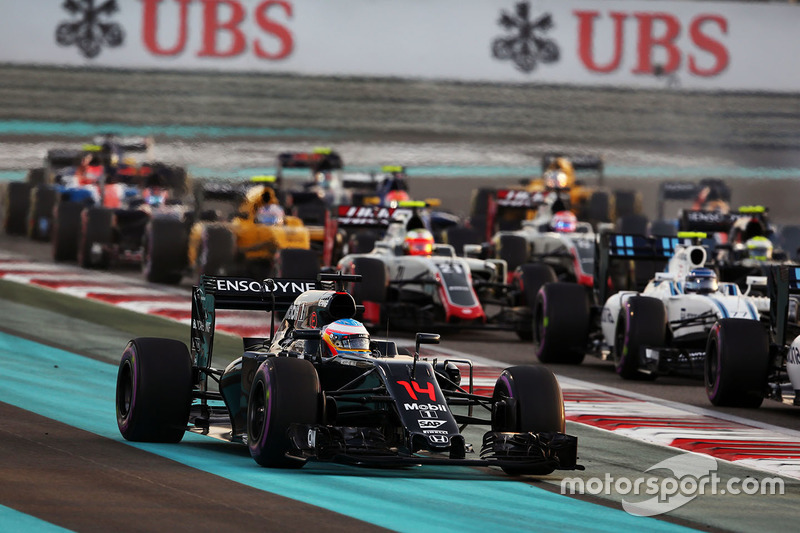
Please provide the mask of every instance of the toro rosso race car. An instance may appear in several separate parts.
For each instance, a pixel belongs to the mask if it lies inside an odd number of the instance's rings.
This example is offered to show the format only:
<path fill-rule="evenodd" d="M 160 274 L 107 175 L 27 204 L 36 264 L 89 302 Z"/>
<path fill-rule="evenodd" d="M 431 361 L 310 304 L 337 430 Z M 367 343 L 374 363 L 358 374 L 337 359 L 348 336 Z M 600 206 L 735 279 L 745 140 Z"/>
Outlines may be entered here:
<path fill-rule="evenodd" d="M 625 379 L 653 379 L 661 374 L 677 371 L 702 375 L 706 344 L 713 327 L 720 319 L 735 318 L 750 321 L 760 328 L 760 312 L 767 312 L 770 299 L 748 295 L 751 285 L 767 283 L 764 277 L 751 277 L 748 281 L 748 290 L 743 294 L 735 283 L 719 283 L 715 271 L 706 267 L 706 250 L 686 237 L 647 237 L 636 235 L 604 234 L 599 237 L 598 262 L 594 298 L 603 305 L 592 305 L 586 291 L 576 284 L 550 283 L 543 285 L 537 297 L 534 322 L 534 336 L 538 358 L 544 362 L 579 363 L 587 352 L 613 357 L 617 373 Z M 611 259 L 666 262 L 665 272 L 658 272 L 642 291 L 620 291 L 607 298 L 609 263 Z"/>
<path fill-rule="evenodd" d="M 467 361 L 457 361 L 470 367 L 470 387 L 463 389 L 456 361 L 419 358 L 419 345 L 439 342 L 437 334 L 417 333 L 414 355 L 401 355 L 393 341 L 373 341 L 361 324 L 353 319 L 358 309 L 352 296 L 342 290 L 345 282 L 359 282 L 357 275 L 321 274 L 318 281 L 277 279 L 261 281 L 241 278 L 204 277 L 193 293 L 190 347 L 172 339 L 138 338 L 129 342 L 122 356 L 117 379 L 116 405 L 118 426 L 124 438 L 135 441 L 179 442 L 187 429 L 247 445 L 256 463 L 268 467 L 299 467 L 313 460 L 368 466 L 443 464 L 499 467 L 511 474 L 547 475 L 556 469 L 583 469 L 576 464 L 577 438 L 565 434 L 563 397 L 554 375 L 543 366 L 518 366 L 505 369 L 497 381 L 491 397 L 472 394 L 472 365 Z M 211 366 L 216 310 L 235 308 L 287 313 L 272 338 L 245 338 L 243 354 L 222 370 Z M 468 425 L 487 425 L 477 452 L 460 431 Z"/>

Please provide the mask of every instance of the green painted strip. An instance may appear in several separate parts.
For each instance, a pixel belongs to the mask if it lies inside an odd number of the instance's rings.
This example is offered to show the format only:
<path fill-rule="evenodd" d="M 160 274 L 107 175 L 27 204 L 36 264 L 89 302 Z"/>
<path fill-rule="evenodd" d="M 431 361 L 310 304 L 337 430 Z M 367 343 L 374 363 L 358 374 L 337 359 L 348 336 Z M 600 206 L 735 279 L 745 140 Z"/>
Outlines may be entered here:
<path fill-rule="evenodd" d="M 6 506 L 0 505 L 0 527 L 4 533 L 30 533 L 34 532 L 49 533 L 63 532 L 70 531 L 40 519 L 15 510 Z"/>
<path fill-rule="evenodd" d="M 334 465 L 312 465 L 298 471 L 264 469 L 257 466 L 242 446 L 241 453 L 219 452 L 219 441 L 195 434 L 187 434 L 182 445 L 150 444 L 129 444 L 198 469 L 266 491 L 305 502 L 398 531 L 458 531 L 482 533 L 489 531 L 609 531 L 687 531 L 683 527 L 650 518 L 634 517 L 620 510 L 570 498 L 528 484 L 487 475 L 465 467 L 438 467 L 366 470 Z M 0 400 L 107 438 L 121 441 L 114 415 L 116 366 L 9 335 L 0 333 Z"/>
<path fill-rule="evenodd" d="M 334 133 L 326 130 L 294 128 L 233 127 L 215 126 L 143 125 L 132 125 L 117 123 L 91 123 L 78 121 L 69 122 L 5 120 L 0 122 L 0 134 L 7 135 L 57 135 L 91 137 L 102 131 L 113 132 L 120 135 L 155 135 L 179 138 L 187 138 L 210 137 L 216 138 L 253 136 L 258 137 L 330 137 Z"/>

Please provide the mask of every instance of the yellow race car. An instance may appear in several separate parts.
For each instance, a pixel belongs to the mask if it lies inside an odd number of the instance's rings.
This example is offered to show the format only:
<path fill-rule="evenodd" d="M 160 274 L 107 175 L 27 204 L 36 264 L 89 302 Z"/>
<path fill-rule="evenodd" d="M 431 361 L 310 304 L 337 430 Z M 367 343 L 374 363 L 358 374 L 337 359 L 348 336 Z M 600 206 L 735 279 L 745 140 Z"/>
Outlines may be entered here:
<path fill-rule="evenodd" d="M 277 199 L 274 189 L 268 185 L 274 177 L 258 177 L 253 185 L 244 190 L 206 191 L 205 199 L 210 200 L 244 196 L 236 211 L 225 221 L 207 219 L 197 222 L 191 227 L 189 239 L 188 262 L 193 272 L 199 275 L 237 275 L 261 278 L 271 276 L 298 278 L 315 278 L 320 266 L 319 253 L 311 249 L 311 232 L 298 217 L 285 214 Z"/>

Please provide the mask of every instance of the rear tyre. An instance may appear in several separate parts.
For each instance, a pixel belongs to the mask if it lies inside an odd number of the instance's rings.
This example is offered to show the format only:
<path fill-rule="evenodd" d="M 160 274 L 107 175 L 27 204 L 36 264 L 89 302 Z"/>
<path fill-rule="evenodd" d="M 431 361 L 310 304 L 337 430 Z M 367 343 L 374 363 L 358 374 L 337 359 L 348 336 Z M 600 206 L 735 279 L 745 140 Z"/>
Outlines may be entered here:
<path fill-rule="evenodd" d="M 615 209 L 617 218 L 621 218 L 630 215 L 640 214 L 642 211 L 642 199 L 641 194 L 636 191 L 626 190 L 622 190 L 618 191 L 614 191 Z"/>
<path fill-rule="evenodd" d="M 31 239 L 36 240 L 45 241 L 50 240 L 52 231 L 54 209 L 58 198 L 58 192 L 50 186 L 44 185 L 40 185 L 33 188 L 31 195 L 31 201 L 28 220 L 28 235 Z"/>
<path fill-rule="evenodd" d="M 592 223 L 605 222 L 612 222 L 614 211 L 611 197 L 607 191 L 596 191 L 591 194 L 586 208 L 587 212 L 587 217 Z"/>
<path fill-rule="evenodd" d="M 544 284 L 538 292 L 534 310 L 533 325 L 533 333 L 534 347 L 538 360 L 543 363 L 579 364 L 584 360 L 588 338 L 590 316 L 588 296 L 584 287 L 574 283 L 558 282 Z"/>
<path fill-rule="evenodd" d="M 506 368 L 501 374 L 496 383 L 493 394 L 492 431 L 517 432 L 530 432 L 539 433 L 544 432 L 565 433 L 565 418 L 563 396 L 559 385 L 553 373 L 542 365 L 523 365 Z M 523 468 L 503 467 L 504 471 L 511 475 L 548 475 L 556 469 L 551 465 Z"/>
<path fill-rule="evenodd" d="M 8 183 L 4 200 L 3 211 L 4 215 L 3 224 L 6 234 L 25 235 L 27 230 L 27 219 L 30 205 L 31 187 L 29 183 L 13 181 Z"/>
<path fill-rule="evenodd" d="M 78 252 L 78 264 L 84 268 L 108 269 L 111 261 L 111 247 L 113 243 L 113 226 L 114 214 L 112 210 L 100 207 L 89 207 L 82 211 L 81 240 Z"/>
<path fill-rule="evenodd" d="M 530 254 L 530 249 L 528 241 L 525 237 L 517 235 L 500 235 L 498 244 L 498 248 L 496 252 L 498 258 L 507 261 L 508 272 L 513 272 L 514 270 L 528 261 Z"/>
<path fill-rule="evenodd" d="M 556 282 L 557 278 L 555 272 L 549 265 L 528 263 L 521 265 L 519 274 L 521 283 L 521 290 L 524 301 L 519 303 L 530 307 L 532 316 L 534 311 L 537 295 L 540 288 L 546 283 Z M 516 332 L 520 339 L 526 341 L 531 341 L 533 338 L 533 320 L 531 319 L 521 326 Z"/>
<path fill-rule="evenodd" d="M 258 464 L 265 467 L 290 468 L 298 468 L 303 466 L 304 462 L 285 457 L 291 446 L 287 432 L 291 424 L 317 424 L 321 416 L 322 391 L 316 370 L 311 362 L 303 359 L 280 357 L 270 357 L 259 366 L 252 384 L 247 410 L 247 427 L 248 447 L 251 455 Z"/>
<path fill-rule="evenodd" d="M 711 330 L 707 345 L 705 363 L 705 386 L 708 398 L 714 406 L 726 406 L 756 408 L 761 405 L 768 376 L 769 354 L 769 339 L 766 330 L 758 321 L 745 319 L 729 319 L 719 320 Z"/>
<path fill-rule="evenodd" d="M 174 218 L 152 218 L 145 229 L 142 270 L 146 280 L 155 283 L 176 284 L 180 282 L 187 264 L 188 244 L 188 238 L 186 224 L 181 220 Z"/>
<path fill-rule="evenodd" d="M 209 225 L 204 228 L 200 246 L 200 251 L 197 257 L 197 266 L 198 274 L 211 276 L 226 275 L 234 266 L 236 250 L 236 238 L 233 232 L 225 226 L 219 225 Z"/>
<path fill-rule="evenodd" d="M 313 250 L 301 249 L 282 249 L 277 252 L 274 261 L 274 269 L 277 278 L 290 278 L 309 279 L 316 280 L 320 270 L 320 262 L 318 253 Z"/>
<path fill-rule="evenodd" d="M 153 338 L 138 338 L 129 342 L 123 353 L 118 372 L 116 391 L 116 408 L 118 427 L 125 440 L 145 442 L 166 442 L 175 443 L 181 440 L 187 426 L 192 398 L 192 363 L 190 354 L 185 344 L 171 339 Z"/>
<path fill-rule="evenodd" d="M 83 204 L 72 202 L 64 201 L 58 203 L 55 210 L 52 241 L 53 245 L 53 258 L 57 261 L 72 261 L 77 260 L 79 244 L 81 233 L 81 214 L 84 208 Z"/>
<path fill-rule="evenodd" d="M 381 259 L 366 257 L 357 257 L 352 260 L 351 267 L 351 273 L 361 275 L 363 279 L 359 282 L 353 283 L 349 291 L 358 304 L 362 304 L 366 301 L 380 303 L 386 301 L 389 279 L 388 270 L 386 265 Z"/>
<path fill-rule="evenodd" d="M 374 248 L 375 242 L 378 240 L 378 236 L 375 231 L 369 230 L 360 230 L 350 236 L 347 242 L 349 254 L 362 254 L 371 252 Z"/>
<path fill-rule="evenodd" d="M 663 303 L 656 298 L 641 296 L 634 296 L 629 298 L 622 307 L 617 323 L 614 351 L 616 372 L 624 379 L 655 380 L 658 374 L 645 372 L 642 363 L 642 354 L 644 349 L 648 347 L 663 347 L 665 343 L 667 327 L 666 311 Z"/>

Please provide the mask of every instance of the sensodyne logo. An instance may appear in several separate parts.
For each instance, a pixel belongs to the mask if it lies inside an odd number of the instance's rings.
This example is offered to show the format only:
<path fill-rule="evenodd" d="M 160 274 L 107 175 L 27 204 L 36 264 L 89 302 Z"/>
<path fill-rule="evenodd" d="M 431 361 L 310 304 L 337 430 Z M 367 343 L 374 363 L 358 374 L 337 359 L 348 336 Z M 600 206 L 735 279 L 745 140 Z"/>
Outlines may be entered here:
<path fill-rule="evenodd" d="M 119 10 L 117 0 L 106 0 L 95 6 L 95 0 L 65 0 L 61 7 L 71 15 L 74 19 L 60 23 L 56 30 L 56 40 L 58 44 L 65 47 L 75 45 L 86 58 L 92 59 L 99 55 L 103 46 L 114 47 L 120 46 L 124 40 L 124 31 L 120 25 L 107 19 Z"/>
<path fill-rule="evenodd" d="M 553 63 L 559 60 L 560 52 L 558 46 L 553 40 L 545 38 L 544 34 L 551 30 L 554 26 L 551 14 L 547 13 L 532 20 L 529 2 L 518 2 L 515 7 L 514 14 L 503 10 L 497 23 L 505 30 L 506 35 L 495 39 L 492 45 L 492 53 L 495 58 L 501 60 L 511 60 L 517 69 L 525 73 L 531 73 L 539 63 Z"/>

